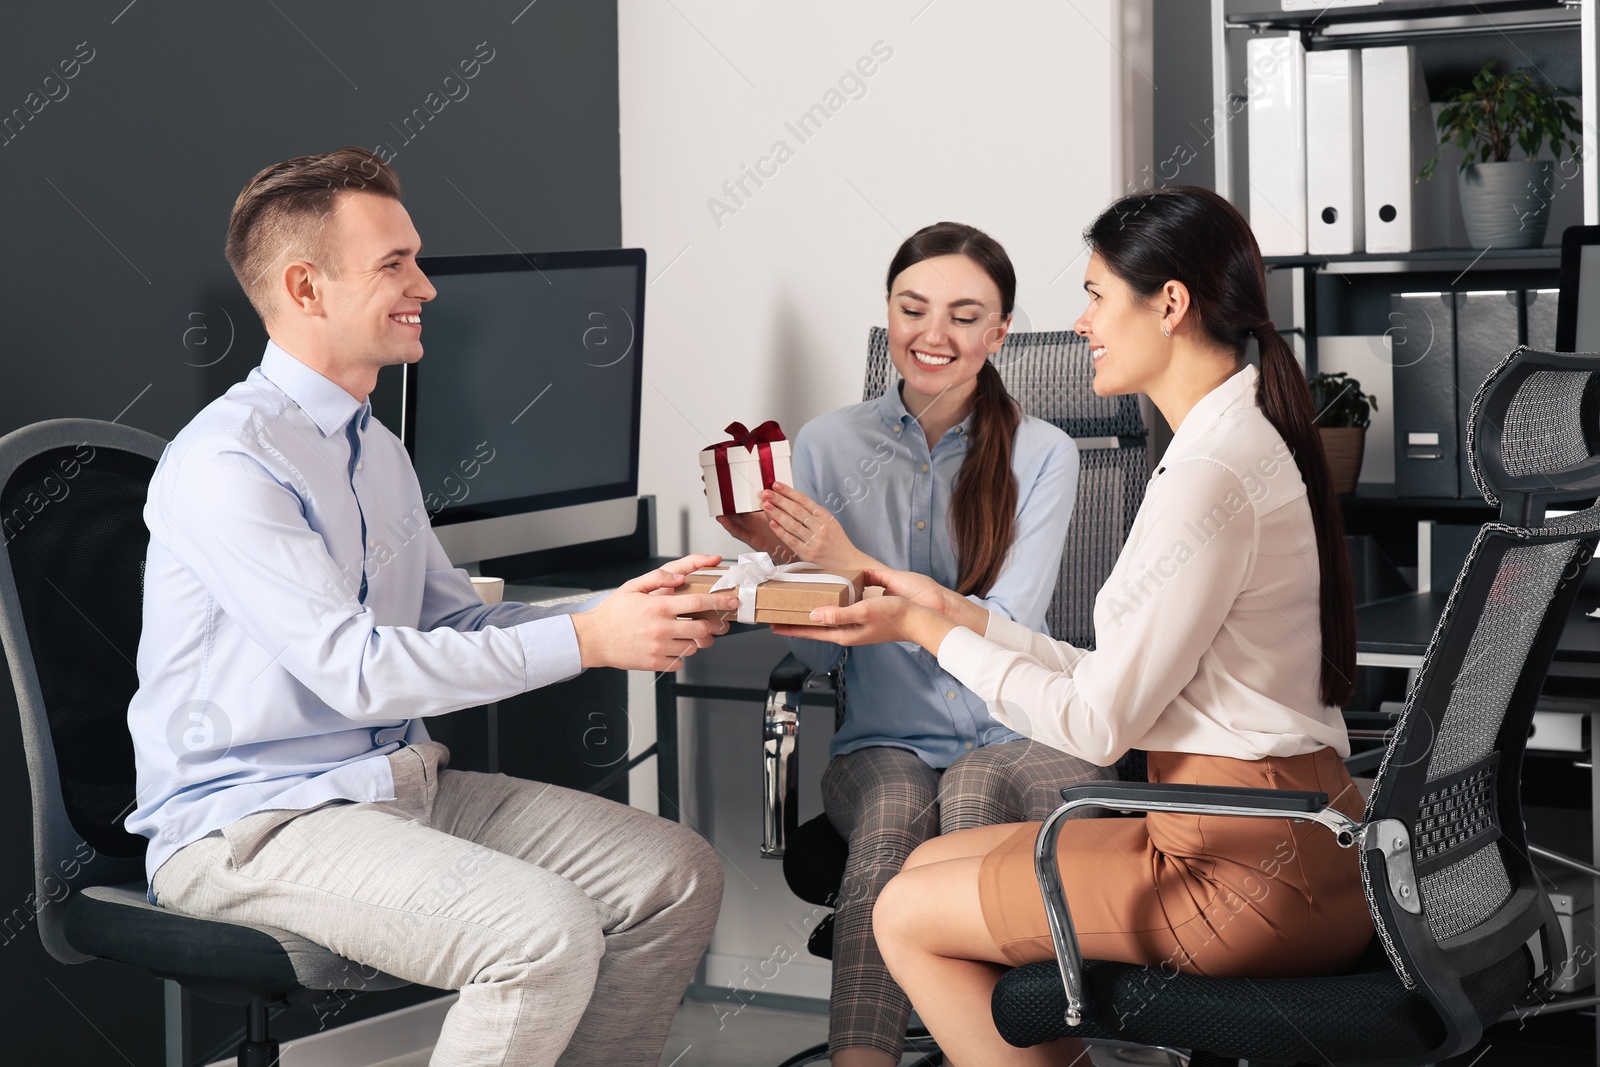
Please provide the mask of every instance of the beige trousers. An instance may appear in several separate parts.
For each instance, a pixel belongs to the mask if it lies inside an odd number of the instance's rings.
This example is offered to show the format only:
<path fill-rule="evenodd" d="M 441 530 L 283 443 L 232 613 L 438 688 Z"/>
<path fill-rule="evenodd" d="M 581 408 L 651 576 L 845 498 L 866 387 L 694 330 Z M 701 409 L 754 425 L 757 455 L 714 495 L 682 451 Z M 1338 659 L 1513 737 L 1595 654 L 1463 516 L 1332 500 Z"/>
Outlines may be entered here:
<path fill-rule="evenodd" d="M 391 754 L 397 799 L 379 803 L 336 803 L 302 812 L 272 811 L 252 815 L 180 850 L 157 871 L 153 887 L 160 904 L 188 914 L 272 925 L 306 937 L 364 966 L 425 985 L 460 990 L 432 1056 L 433 1067 L 495 1064 L 520 1067 L 657 1067 L 675 1009 L 712 933 L 722 894 L 722 869 L 714 853 L 698 835 L 672 822 L 585 793 L 505 776 L 446 770 L 447 750 L 431 741 Z"/>

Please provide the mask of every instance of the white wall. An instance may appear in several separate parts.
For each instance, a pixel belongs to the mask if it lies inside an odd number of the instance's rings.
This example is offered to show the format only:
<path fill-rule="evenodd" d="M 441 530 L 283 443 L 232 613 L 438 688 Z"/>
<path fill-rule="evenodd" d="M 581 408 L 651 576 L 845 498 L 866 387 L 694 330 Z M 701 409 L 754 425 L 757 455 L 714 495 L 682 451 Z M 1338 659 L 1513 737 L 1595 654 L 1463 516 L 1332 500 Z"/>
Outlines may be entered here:
<path fill-rule="evenodd" d="M 809 418 L 860 399 L 866 330 L 885 321 L 883 271 L 902 239 L 925 224 L 949 218 L 982 227 L 1007 246 L 1019 273 L 1017 329 L 1068 329 L 1082 307 L 1082 231 L 1148 152 L 1148 0 L 921 0 L 734 3 L 730 0 L 618 0 L 623 241 L 649 251 L 641 491 L 658 496 L 661 551 L 734 551 L 737 546 L 706 515 L 696 454 L 730 422 L 779 419 L 792 436 Z M 771 956 L 785 922 L 809 913 L 784 890 L 776 865 L 757 859 L 759 712 L 720 705 L 685 715 L 686 772 L 693 757 L 700 778 L 684 781 L 698 820 L 737 871 L 730 868 L 723 921 L 712 947 L 712 981 Z M 825 974 L 795 963 L 763 986 L 767 992 L 825 993 Z M 816 104 L 833 110 L 804 140 L 793 126 Z M 1118 109 L 1138 111 L 1138 121 L 1121 122 Z"/>

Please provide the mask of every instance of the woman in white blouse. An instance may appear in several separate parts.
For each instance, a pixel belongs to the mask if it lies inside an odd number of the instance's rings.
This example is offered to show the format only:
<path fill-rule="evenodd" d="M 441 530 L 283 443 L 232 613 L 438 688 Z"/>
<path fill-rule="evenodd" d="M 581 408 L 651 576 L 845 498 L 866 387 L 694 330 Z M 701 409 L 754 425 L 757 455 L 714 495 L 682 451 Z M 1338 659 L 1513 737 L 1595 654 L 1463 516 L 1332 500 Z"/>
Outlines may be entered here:
<path fill-rule="evenodd" d="M 992 703 L 994 716 L 1028 737 L 1105 766 L 1133 747 L 1148 749 L 1151 780 L 1324 791 L 1339 810 L 1358 818 L 1363 804 L 1342 762 L 1350 747 L 1339 709 L 1351 694 L 1355 654 L 1352 586 L 1339 516 L 1305 382 L 1288 344 L 1268 319 L 1262 262 L 1247 223 L 1228 202 L 1206 189 L 1179 187 L 1123 198 L 1084 233 L 1092 252 L 1084 283 L 1091 303 L 1074 328 L 1089 341 L 1098 395 L 1146 393 L 1175 430 L 1116 566 L 1096 600 L 1096 650 L 1074 649 L 997 617 L 921 575 L 886 570 L 869 575 L 889 596 L 812 614 L 832 629 L 802 634 L 851 645 L 908 639 L 936 654 L 942 667 Z M 1354 962 L 1372 936 L 1355 857 L 1322 828 L 1274 820 L 1152 814 L 1145 818 L 1069 822 L 1060 838 L 1061 873 L 1084 955 L 1214 975 L 1265 977 L 1329 972 Z M 1054 957 L 1031 855 L 1038 823 L 961 830 L 923 844 L 884 891 L 875 912 L 875 933 L 891 971 L 954 1064 L 1066 1064 L 1081 1051 L 1074 1040 L 1019 1051 L 1001 1040 L 988 1012 L 994 984 L 1006 967 Z M 1260 370 L 1245 361 L 1250 338 L 1259 342 Z"/>

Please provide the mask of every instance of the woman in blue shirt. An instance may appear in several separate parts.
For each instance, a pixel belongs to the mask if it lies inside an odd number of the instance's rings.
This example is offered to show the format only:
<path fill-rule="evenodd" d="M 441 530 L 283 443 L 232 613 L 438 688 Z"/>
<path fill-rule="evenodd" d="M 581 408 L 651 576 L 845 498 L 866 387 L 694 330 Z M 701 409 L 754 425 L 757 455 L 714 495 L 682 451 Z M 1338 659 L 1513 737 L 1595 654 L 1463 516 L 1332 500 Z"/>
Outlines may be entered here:
<path fill-rule="evenodd" d="M 794 485 L 762 493 L 764 512 L 719 518 L 732 535 L 779 560 L 805 559 L 826 569 L 886 567 L 923 573 L 1031 629 L 1041 630 L 1056 582 L 1076 489 L 1079 457 L 1071 439 L 1055 426 L 1022 414 L 988 357 L 1001 348 L 1014 304 L 1015 272 L 999 243 L 971 226 L 945 222 L 926 227 L 903 243 L 887 271 L 889 353 L 902 380 L 875 400 L 827 413 L 803 427 L 793 446 Z M 860 646 L 844 661 L 846 711 L 823 780 L 825 810 L 851 847 L 836 912 L 829 1044 L 834 1067 L 875 1067 L 899 1063 L 910 1004 L 886 970 L 872 935 L 871 913 L 879 892 L 916 846 L 937 832 L 1045 817 L 1058 803 L 1060 786 L 1109 776 L 1103 768 L 1024 739 L 989 715 L 986 703 L 940 668 L 935 658 L 911 643 Z M 793 639 L 794 653 L 819 672 L 839 666 L 845 651 L 835 644 Z"/>

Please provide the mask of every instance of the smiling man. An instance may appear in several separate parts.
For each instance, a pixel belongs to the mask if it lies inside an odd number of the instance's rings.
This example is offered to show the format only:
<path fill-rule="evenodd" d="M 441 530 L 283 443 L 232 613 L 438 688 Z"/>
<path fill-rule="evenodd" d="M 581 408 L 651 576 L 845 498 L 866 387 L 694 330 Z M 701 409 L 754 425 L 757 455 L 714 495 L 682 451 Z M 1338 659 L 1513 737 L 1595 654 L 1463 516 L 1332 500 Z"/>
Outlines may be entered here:
<path fill-rule="evenodd" d="M 721 898 L 722 870 L 707 843 L 679 825 L 600 798 L 537 782 L 447 769 L 448 751 L 429 739 L 422 718 L 489 703 L 602 666 L 670 672 L 727 626 L 677 618 L 680 613 L 737 605 L 733 596 L 655 597 L 716 557 L 690 557 L 631 581 L 587 613 L 547 615 L 520 604 L 482 605 L 463 570 L 453 569 L 431 530 L 379 554 L 375 532 L 423 512 L 423 497 L 402 444 L 372 416 L 368 398 L 381 367 L 422 359 L 425 307 L 436 293 L 416 262 L 421 246 L 392 171 L 370 151 L 349 148 L 272 165 L 249 181 L 232 210 L 226 256 L 272 337 L 259 368 L 198 414 L 165 451 L 150 487 L 140 687 L 128 711 L 138 762 L 139 799 L 127 828 L 147 837 L 152 899 L 187 914 L 286 928 L 371 968 L 430 986 L 461 990 L 433 1053 L 434 1065 L 656 1065 L 677 1003 L 710 937 Z"/>

